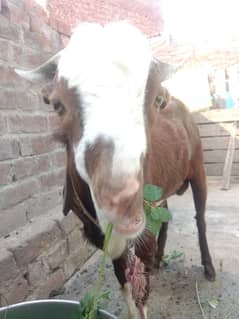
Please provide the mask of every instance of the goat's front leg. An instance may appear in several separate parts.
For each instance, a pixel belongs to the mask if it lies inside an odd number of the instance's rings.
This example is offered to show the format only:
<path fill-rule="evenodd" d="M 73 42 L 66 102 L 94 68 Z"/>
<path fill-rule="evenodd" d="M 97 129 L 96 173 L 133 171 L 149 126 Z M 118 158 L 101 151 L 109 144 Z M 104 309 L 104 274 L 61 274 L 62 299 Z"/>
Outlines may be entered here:
<path fill-rule="evenodd" d="M 128 319 L 147 319 L 147 309 L 145 305 L 147 298 L 148 297 L 144 298 L 144 302 L 143 309 L 139 309 L 136 305 L 135 301 L 133 298 L 132 293 L 132 289 L 131 285 L 128 281 L 127 283 L 125 272 L 127 267 L 127 259 L 128 257 L 126 253 L 117 259 L 113 260 L 114 271 L 117 278 L 122 288 L 122 294 L 125 301 L 127 305 L 128 311 Z M 147 297 L 149 288 L 148 285 L 149 281 L 147 279 L 147 288 L 146 286 L 147 293 Z M 143 310 L 143 315 L 142 313 Z"/>
<path fill-rule="evenodd" d="M 128 311 L 128 319 L 140 319 L 140 314 L 138 309 L 136 305 L 134 300 L 133 300 L 131 287 L 130 283 L 128 283 L 126 282 L 122 287 L 122 294 L 125 301 L 127 305 Z"/>

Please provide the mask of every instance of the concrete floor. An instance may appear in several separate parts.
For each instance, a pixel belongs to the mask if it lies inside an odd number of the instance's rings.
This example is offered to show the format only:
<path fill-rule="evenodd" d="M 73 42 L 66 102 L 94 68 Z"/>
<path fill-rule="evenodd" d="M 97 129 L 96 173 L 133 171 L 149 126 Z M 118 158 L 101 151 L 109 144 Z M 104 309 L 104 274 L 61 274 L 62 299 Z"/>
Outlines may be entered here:
<path fill-rule="evenodd" d="M 195 214 L 190 190 L 181 197 L 177 196 L 170 199 L 169 207 L 173 215 L 173 220 L 170 225 L 166 250 L 166 255 L 175 250 L 185 253 L 182 257 L 170 261 L 169 265 L 152 274 L 151 281 L 152 290 L 148 304 L 149 311 L 148 319 L 199 319 L 203 318 L 198 305 L 195 289 L 197 280 L 202 304 L 207 319 L 239 319 L 239 202 L 239 179 L 234 180 L 229 191 L 220 191 L 220 180 L 209 179 L 207 212 L 208 238 L 210 248 L 217 274 L 217 280 L 213 283 L 206 281 L 203 275 L 203 270 L 200 264 L 200 256 L 197 238 L 197 232 L 193 216 Z M 97 270 L 100 260 L 100 251 L 88 261 L 82 271 L 74 275 L 65 286 L 65 292 L 57 298 L 80 300 L 81 296 L 94 285 L 97 275 Z M 117 281 L 114 276 L 110 262 L 108 262 L 105 274 L 104 286 L 111 291 L 111 301 L 108 307 L 109 311 L 115 314 L 121 319 L 126 318 L 126 310 L 119 291 Z M 218 304 L 215 310 L 207 303 L 213 300 L 217 300 Z"/>

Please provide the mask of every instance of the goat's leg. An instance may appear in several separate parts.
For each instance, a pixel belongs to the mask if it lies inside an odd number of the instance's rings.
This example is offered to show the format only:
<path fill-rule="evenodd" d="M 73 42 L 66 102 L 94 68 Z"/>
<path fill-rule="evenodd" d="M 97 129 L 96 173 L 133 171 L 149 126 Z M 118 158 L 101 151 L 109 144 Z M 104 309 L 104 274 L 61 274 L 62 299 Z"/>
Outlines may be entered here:
<path fill-rule="evenodd" d="M 195 215 L 198 230 L 199 242 L 201 254 L 201 261 L 204 268 L 205 275 L 207 279 L 211 281 L 215 280 L 216 275 L 214 267 L 212 263 L 207 241 L 206 232 L 205 211 L 207 194 L 206 177 L 204 168 L 203 161 L 198 161 L 196 167 L 195 174 L 190 181 L 192 189 L 194 201 L 196 212 L 196 217 Z"/>
<path fill-rule="evenodd" d="M 113 260 L 114 271 L 117 278 L 122 288 L 122 295 L 127 305 L 128 311 L 128 319 L 140 319 L 140 315 L 135 303 L 133 299 L 130 285 L 127 281 L 125 276 L 125 272 L 127 265 L 127 254 L 124 254 L 124 255 L 120 257 L 117 259 Z"/>
<path fill-rule="evenodd" d="M 155 257 L 155 261 L 154 264 L 155 268 L 160 268 L 160 263 L 164 255 L 164 251 L 166 243 L 167 237 L 168 223 L 162 223 L 162 224 L 157 240 L 157 249 Z M 165 201 L 164 203 L 163 201 L 162 207 L 167 208 L 168 208 L 167 201 Z"/>
<path fill-rule="evenodd" d="M 153 263 L 155 258 L 156 248 L 156 244 L 155 237 L 151 232 L 145 231 L 141 236 L 140 240 L 139 240 L 135 246 L 135 253 L 138 258 L 140 258 L 141 262 L 144 264 L 145 272 L 144 271 L 146 281 L 146 285 L 143 300 L 142 298 L 142 302 L 143 310 L 141 307 L 140 312 L 144 314 L 140 316 L 142 317 L 141 318 L 147 319 L 147 310 L 146 303 L 149 296 L 150 286 L 150 273 L 153 267 Z"/>
<path fill-rule="evenodd" d="M 156 244 L 154 235 L 149 232 L 145 231 L 135 245 L 135 254 L 140 260 L 144 265 L 144 273 L 141 275 L 144 275 L 146 280 L 146 286 L 144 290 L 144 294 L 142 299 L 139 304 L 136 305 L 135 301 L 132 296 L 132 288 L 130 284 L 126 279 L 125 271 L 128 266 L 128 257 L 127 250 L 120 258 L 113 260 L 113 263 L 115 274 L 122 288 L 122 293 L 128 307 L 128 319 L 138 319 L 142 318 L 147 319 L 147 309 L 146 304 L 149 294 L 149 274 L 152 268 L 156 248 Z"/>

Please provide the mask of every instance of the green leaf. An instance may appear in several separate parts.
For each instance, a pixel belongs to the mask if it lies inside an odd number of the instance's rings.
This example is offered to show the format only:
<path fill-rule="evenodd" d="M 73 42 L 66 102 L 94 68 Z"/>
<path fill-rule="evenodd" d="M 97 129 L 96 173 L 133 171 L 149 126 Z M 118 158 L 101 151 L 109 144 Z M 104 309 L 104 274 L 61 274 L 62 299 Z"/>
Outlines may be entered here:
<path fill-rule="evenodd" d="M 161 207 L 153 207 L 151 210 L 151 214 L 153 219 L 156 220 L 160 220 L 162 222 L 167 222 L 171 220 L 172 218 L 171 214 L 168 209 Z"/>
<path fill-rule="evenodd" d="M 151 207 L 151 216 L 154 221 L 158 221 L 159 220 L 161 221 L 160 215 L 160 211 L 159 207 Z"/>
<path fill-rule="evenodd" d="M 152 202 L 160 200 L 162 198 L 163 192 L 162 188 L 155 185 L 147 184 L 145 185 L 144 186 L 144 199 Z"/>
<path fill-rule="evenodd" d="M 170 254 L 163 256 L 163 260 L 162 260 L 165 265 L 168 265 L 172 259 L 173 260 L 174 260 L 184 256 L 184 252 L 175 250 L 173 250 Z"/>
<path fill-rule="evenodd" d="M 149 204 L 144 204 L 144 209 L 146 214 L 150 214 L 151 216 L 151 212 L 152 208 Z"/>
<path fill-rule="evenodd" d="M 147 222 L 147 226 L 148 230 L 154 234 L 155 235 L 157 235 L 160 230 L 161 226 L 161 224 L 162 224 L 160 220 L 156 221 L 152 219 L 151 215 L 147 214 L 146 216 Z"/>

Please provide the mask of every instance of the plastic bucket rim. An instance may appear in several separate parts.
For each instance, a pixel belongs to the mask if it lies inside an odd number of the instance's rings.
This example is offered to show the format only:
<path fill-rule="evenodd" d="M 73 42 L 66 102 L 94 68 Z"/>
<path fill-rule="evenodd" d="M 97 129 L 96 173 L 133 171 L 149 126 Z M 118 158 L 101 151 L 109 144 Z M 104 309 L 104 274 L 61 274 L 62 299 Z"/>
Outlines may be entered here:
<path fill-rule="evenodd" d="M 35 300 L 25 301 L 14 304 L 8 305 L 9 306 L 0 307 L 0 311 L 7 311 L 16 307 L 20 307 L 21 306 L 34 304 L 41 303 L 62 303 L 66 303 L 75 305 L 79 305 L 81 303 L 78 301 L 63 299 L 38 299 L 40 300 Z M 101 309 L 99 309 L 99 312 L 106 315 L 111 316 L 112 319 L 119 319 L 105 310 Z"/>

